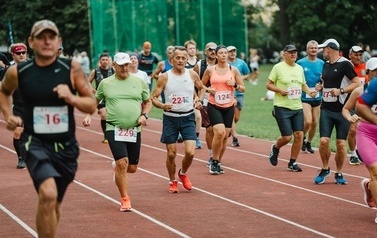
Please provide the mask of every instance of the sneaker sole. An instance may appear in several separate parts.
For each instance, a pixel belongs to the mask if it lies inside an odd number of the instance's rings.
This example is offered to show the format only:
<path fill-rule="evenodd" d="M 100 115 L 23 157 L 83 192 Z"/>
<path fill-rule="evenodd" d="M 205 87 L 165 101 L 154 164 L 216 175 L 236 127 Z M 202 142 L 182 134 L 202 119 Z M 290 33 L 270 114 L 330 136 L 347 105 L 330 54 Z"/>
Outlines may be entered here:
<path fill-rule="evenodd" d="M 298 172 L 302 172 L 302 169 L 298 170 L 290 169 L 292 168 L 287 168 L 287 171 Z"/>
<path fill-rule="evenodd" d="M 366 204 L 370 207 L 376 207 L 374 206 L 369 205 L 368 201 L 367 200 L 367 194 L 366 189 L 368 189 L 364 184 L 370 180 L 367 179 L 363 179 L 360 184 L 363 192 L 363 196 L 365 204 Z"/>
<path fill-rule="evenodd" d="M 120 212 L 131 212 L 132 208 L 128 208 L 130 209 L 120 209 Z"/>
<path fill-rule="evenodd" d="M 330 172 L 329 174 L 325 176 L 323 181 L 321 182 L 317 182 L 315 181 L 316 184 L 323 184 L 325 182 L 326 178 L 328 178 L 330 176 Z"/>

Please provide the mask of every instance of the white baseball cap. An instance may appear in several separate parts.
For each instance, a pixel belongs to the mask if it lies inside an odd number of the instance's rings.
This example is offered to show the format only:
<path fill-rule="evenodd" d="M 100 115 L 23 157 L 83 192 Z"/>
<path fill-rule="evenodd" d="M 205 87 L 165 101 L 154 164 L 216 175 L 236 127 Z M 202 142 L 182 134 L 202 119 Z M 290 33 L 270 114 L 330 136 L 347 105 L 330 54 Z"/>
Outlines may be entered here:
<path fill-rule="evenodd" d="M 377 57 L 373 57 L 369 59 L 366 63 L 366 69 L 369 70 L 373 70 L 377 69 Z"/>
<path fill-rule="evenodd" d="M 130 57 L 127 53 L 119 52 L 121 53 L 117 53 L 114 57 L 114 62 L 118 65 L 123 65 L 127 63 L 131 63 Z"/>

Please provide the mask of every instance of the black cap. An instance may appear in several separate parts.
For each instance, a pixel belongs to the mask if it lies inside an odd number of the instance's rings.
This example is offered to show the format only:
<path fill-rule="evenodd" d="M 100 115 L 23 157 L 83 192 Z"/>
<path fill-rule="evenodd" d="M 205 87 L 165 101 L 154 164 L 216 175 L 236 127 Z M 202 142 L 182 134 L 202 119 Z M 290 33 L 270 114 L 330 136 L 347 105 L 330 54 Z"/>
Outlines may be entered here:
<path fill-rule="evenodd" d="M 297 52 L 298 51 L 296 47 L 293 45 L 287 45 L 285 46 L 283 51 L 285 52 L 289 52 L 296 51 Z"/>

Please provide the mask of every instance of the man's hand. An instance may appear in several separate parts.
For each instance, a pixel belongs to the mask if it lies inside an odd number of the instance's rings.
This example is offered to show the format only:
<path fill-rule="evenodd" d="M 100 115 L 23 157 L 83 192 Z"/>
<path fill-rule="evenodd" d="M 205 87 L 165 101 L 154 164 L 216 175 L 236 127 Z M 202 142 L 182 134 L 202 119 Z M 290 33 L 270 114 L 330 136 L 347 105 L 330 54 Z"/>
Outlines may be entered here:
<path fill-rule="evenodd" d="M 21 127 L 23 126 L 23 122 L 21 117 L 15 116 L 10 116 L 7 121 L 6 124 L 6 128 L 11 131 L 14 131 L 17 127 Z"/>
<path fill-rule="evenodd" d="M 88 115 L 83 119 L 83 122 L 82 122 L 84 126 L 85 127 L 90 126 L 91 122 L 91 117 L 92 116 Z"/>

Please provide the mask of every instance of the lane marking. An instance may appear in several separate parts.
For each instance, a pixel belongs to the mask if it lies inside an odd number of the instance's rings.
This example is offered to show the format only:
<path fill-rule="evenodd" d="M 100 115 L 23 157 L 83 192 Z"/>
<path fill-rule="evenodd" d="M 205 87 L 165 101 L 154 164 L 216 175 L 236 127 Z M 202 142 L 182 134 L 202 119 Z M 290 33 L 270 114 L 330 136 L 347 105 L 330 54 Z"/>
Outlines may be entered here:
<path fill-rule="evenodd" d="M 27 231 L 34 237 L 38 237 L 38 235 L 36 231 L 35 231 L 19 218 L 5 207 L 0 203 L 0 210 L 1 210 L 5 213 L 16 222 Z"/>

